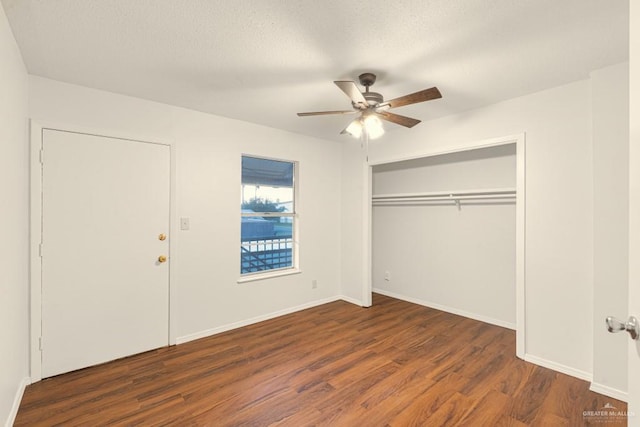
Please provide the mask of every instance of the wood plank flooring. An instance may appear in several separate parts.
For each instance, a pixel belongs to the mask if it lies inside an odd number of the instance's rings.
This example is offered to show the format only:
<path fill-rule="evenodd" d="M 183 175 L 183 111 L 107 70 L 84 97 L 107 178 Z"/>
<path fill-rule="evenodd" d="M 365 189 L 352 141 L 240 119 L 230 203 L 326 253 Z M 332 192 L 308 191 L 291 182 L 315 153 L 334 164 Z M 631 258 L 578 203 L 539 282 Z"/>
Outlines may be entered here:
<path fill-rule="evenodd" d="M 515 356 L 515 333 L 509 330 L 376 294 L 373 307 L 366 309 L 343 302 L 335 302 L 178 346 L 164 348 L 41 381 L 27 387 L 15 422 L 16 426 L 176 425 L 181 426 L 469 426 L 541 426 L 626 425 L 626 420 L 613 417 L 584 417 L 584 411 L 601 411 L 607 404 L 626 412 L 625 403 L 588 391 L 589 383 L 519 360 Z"/>

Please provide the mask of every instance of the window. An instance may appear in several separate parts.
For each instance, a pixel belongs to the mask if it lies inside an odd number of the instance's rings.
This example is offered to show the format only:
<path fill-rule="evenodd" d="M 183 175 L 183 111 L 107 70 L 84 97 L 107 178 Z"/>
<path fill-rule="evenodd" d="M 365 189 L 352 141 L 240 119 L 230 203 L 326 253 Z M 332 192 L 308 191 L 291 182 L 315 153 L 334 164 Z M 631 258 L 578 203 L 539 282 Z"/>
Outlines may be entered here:
<path fill-rule="evenodd" d="M 296 163 L 294 162 L 246 156 L 242 156 L 241 207 L 241 275 L 248 275 L 267 271 L 293 269 L 297 268 L 296 239 L 295 179 L 296 171 Z"/>

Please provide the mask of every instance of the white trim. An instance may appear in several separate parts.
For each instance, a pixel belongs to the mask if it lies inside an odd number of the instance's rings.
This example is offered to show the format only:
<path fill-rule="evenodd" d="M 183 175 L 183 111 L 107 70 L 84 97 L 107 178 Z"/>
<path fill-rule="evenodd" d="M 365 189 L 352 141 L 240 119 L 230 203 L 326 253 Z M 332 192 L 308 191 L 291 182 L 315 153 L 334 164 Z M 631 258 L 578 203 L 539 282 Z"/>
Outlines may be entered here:
<path fill-rule="evenodd" d="M 288 268 L 286 269 L 272 270 L 268 270 L 265 272 L 250 273 L 241 277 L 237 280 L 237 283 L 244 283 L 263 280 L 302 273 L 301 269 L 293 268 Z"/>
<path fill-rule="evenodd" d="M 44 127 L 32 120 L 30 124 L 30 292 L 30 375 L 33 381 L 41 380 L 41 361 L 40 340 L 42 328 L 41 321 L 41 302 L 42 268 L 39 250 L 42 234 L 41 222 L 42 210 L 42 171 L 40 163 L 40 152 L 42 148 L 42 131 Z"/>
<path fill-rule="evenodd" d="M 592 381 L 592 374 L 590 373 L 573 368 L 554 362 L 536 356 L 525 354 L 524 359 L 527 362 L 565 374 L 574 377 L 590 382 Z"/>
<path fill-rule="evenodd" d="M 253 212 L 249 213 L 245 212 L 241 212 L 241 216 L 244 217 L 259 217 L 259 218 L 267 216 L 268 217 L 294 217 L 298 214 L 291 212 L 293 213 L 279 212 Z"/>
<path fill-rule="evenodd" d="M 176 197 L 176 160 L 174 144 L 172 140 L 159 140 L 156 136 L 125 134 L 119 131 L 98 129 L 55 122 L 46 122 L 30 119 L 30 278 L 30 382 L 36 382 L 42 379 L 40 341 L 42 332 L 41 315 L 42 266 L 39 254 L 39 248 L 42 237 L 42 170 L 40 162 L 43 132 L 46 129 L 58 131 L 106 137 L 125 140 L 157 144 L 169 146 L 170 150 L 170 181 L 169 236 L 176 236 L 180 224 L 173 224 L 177 220 Z M 175 260 L 169 264 L 169 304 L 168 345 L 176 344 L 176 327 L 177 311 L 176 304 L 171 303 L 176 299 L 176 288 L 170 284 L 175 283 Z M 170 243 L 169 252 L 169 259 L 174 258 L 175 246 Z"/>
<path fill-rule="evenodd" d="M 523 359 L 526 353 L 526 134 L 523 133 L 516 138 L 516 252 L 516 302 L 516 356 Z"/>
<path fill-rule="evenodd" d="M 169 224 L 169 266 L 169 316 L 168 339 L 169 345 L 175 345 L 176 341 L 178 312 L 177 304 L 175 303 L 178 299 L 177 286 L 174 285 L 177 283 L 176 267 L 179 263 L 175 259 L 171 261 L 177 254 L 176 248 L 177 234 L 180 229 L 179 219 L 177 213 L 177 181 L 176 177 L 177 157 L 175 144 L 169 144 L 170 150 L 170 201 Z"/>
<path fill-rule="evenodd" d="M 12 406 L 5 424 L 6 427 L 10 427 L 14 424 L 19 408 L 21 401 L 25 391 L 26 387 L 31 384 L 31 379 L 28 377 L 24 377 L 21 381 L 18 386 L 18 390 L 16 392 Z"/>
<path fill-rule="evenodd" d="M 624 402 L 628 402 L 628 393 L 617 389 L 600 384 L 592 382 L 589 387 L 590 391 L 604 395 Z"/>
<path fill-rule="evenodd" d="M 356 305 L 360 307 L 367 307 L 369 306 L 365 306 L 362 301 L 356 299 L 345 295 L 339 295 L 339 299 L 352 304 Z"/>
<path fill-rule="evenodd" d="M 372 305 L 372 291 L 373 287 L 372 278 L 372 261 L 373 257 L 372 238 L 372 203 L 373 169 L 368 163 L 368 155 L 365 149 L 363 163 L 363 174 L 364 186 L 362 198 L 362 211 L 363 215 L 362 228 L 362 249 L 363 253 L 362 266 L 363 283 L 362 302 L 362 306 L 369 307 Z M 367 146 L 368 144 L 368 135 L 367 137 Z"/>
<path fill-rule="evenodd" d="M 479 149 L 494 147 L 516 143 L 517 143 L 522 139 L 524 139 L 524 133 L 500 137 L 487 139 L 459 145 L 453 148 L 445 150 L 427 150 L 410 155 L 385 158 L 368 163 L 371 166 L 375 166 L 385 164 L 436 156 L 456 153 Z"/>
<path fill-rule="evenodd" d="M 516 322 L 515 326 L 516 334 L 516 356 L 523 359 L 526 353 L 526 303 L 525 299 L 526 277 L 526 149 L 526 133 L 487 139 L 464 144 L 459 144 L 455 147 L 447 150 L 428 150 L 410 155 L 384 158 L 373 162 L 368 162 L 370 172 L 373 166 L 403 161 L 486 148 L 515 144 L 516 148 L 516 283 Z M 371 218 L 368 210 L 368 245 L 365 249 L 371 257 Z M 364 278 L 364 289 L 371 289 L 370 278 L 372 266 L 369 262 L 369 269 Z M 367 188 L 369 205 L 372 201 L 372 184 L 370 179 Z M 367 223 L 367 216 L 363 222 Z"/>
<path fill-rule="evenodd" d="M 319 300 L 318 300 L 266 314 L 228 324 L 213 328 L 190 334 L 179 337 L 177 337 L 176 344 L 181 344 L 232 330 L 289 314 L 340 300 L 344 298 L 340 296 L 335 296 Z"/>
<path fill-rule="evenodd" d="M 516 330 L 516 325 L 513 323 L 470 312 L 447 306 L 411 297 L 406 296 L 381 289 L 374 288 L 374 292 L 394 298 L 412 303 L 461 316 L 486 323 L 513 330 Z"/>

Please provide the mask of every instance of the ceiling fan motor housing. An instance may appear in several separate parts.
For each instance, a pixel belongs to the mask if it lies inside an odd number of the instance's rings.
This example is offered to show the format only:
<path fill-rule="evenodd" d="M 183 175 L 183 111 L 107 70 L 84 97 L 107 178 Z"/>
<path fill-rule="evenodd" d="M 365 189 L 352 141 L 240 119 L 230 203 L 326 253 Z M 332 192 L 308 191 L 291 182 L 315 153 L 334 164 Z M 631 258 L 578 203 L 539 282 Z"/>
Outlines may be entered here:
<path fill-rule="evenodd" d="M 374 107 L 383 102 L 383 97 L 381 94 L 374 92 L 370 92 L 369 89 L 376 81 L 376 75 L 372 73 L 364 73 L 359 76 L 359 80 L 361 85 L 365 86 L 366 90 L 362 93 L 370 107 Z"/>
<path fill-rule="evenodd" d="M 383 97 L 380 93 L 372 92 L 365 92 L 364 94 L 363 92 L 364 99 L 365 98 L 370 106 L 375 106 L 383 102 Z"/>
<path fill-rule="evenodd" d="M 368 87 L 373 85 L 375 83 L 376 79 L 376 75 L 372 73 L 364 73 L 360 75 L 359 76 L 359 80 L 361 84 L 362 85 L 368 88 Z"/>

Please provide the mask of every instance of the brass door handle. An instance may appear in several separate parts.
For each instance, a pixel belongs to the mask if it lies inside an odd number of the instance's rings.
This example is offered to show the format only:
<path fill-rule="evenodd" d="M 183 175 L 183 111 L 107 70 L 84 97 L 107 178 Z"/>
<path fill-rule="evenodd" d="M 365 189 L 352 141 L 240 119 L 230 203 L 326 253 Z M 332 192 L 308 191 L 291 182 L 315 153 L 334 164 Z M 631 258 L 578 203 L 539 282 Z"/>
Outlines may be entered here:
<path fill-rule="evenodd" d="M 167 261 L 167 257 L 164 255 L 160 255 L 158 258 L 158 262 L 161 263 L 163 263 Z"/>

